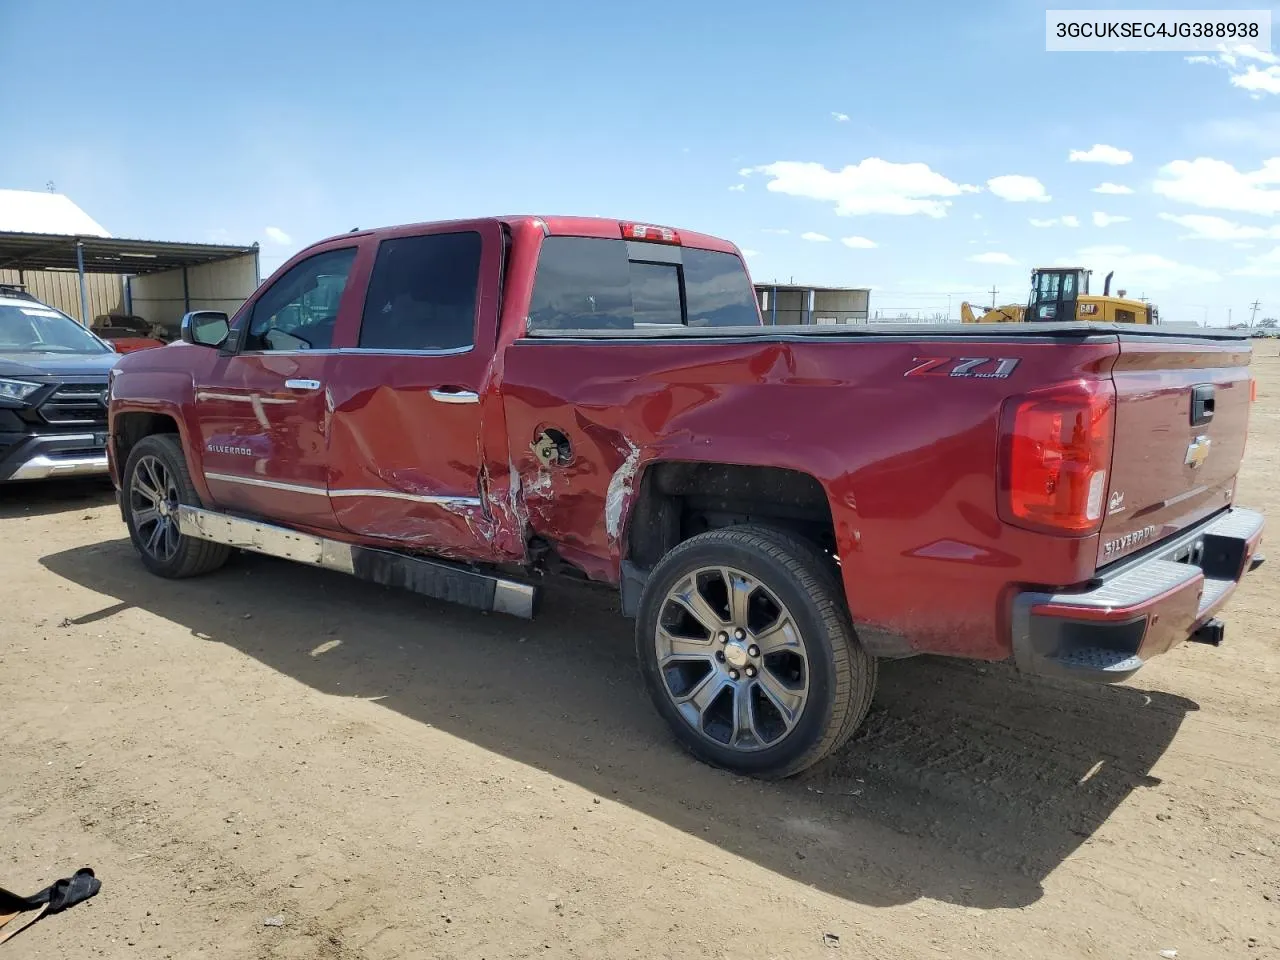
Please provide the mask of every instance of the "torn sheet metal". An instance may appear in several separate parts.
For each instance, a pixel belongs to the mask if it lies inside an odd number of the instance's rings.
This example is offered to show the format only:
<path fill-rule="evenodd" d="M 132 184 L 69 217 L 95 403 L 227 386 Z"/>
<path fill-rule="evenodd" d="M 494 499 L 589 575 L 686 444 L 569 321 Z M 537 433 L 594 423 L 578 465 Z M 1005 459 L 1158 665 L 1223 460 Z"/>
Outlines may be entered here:
<path fill-rule="evenodd" d="M 640 449 L 628 439 L 626 441 L 631 451 L 611 477 L 607 489 L 605 500 L 605 517 L 606 533 L 611 541 L 616 541 L 619 535 L 622 516 L 626 505 L 633 494 L 632 484 L 639 465 Z"/>

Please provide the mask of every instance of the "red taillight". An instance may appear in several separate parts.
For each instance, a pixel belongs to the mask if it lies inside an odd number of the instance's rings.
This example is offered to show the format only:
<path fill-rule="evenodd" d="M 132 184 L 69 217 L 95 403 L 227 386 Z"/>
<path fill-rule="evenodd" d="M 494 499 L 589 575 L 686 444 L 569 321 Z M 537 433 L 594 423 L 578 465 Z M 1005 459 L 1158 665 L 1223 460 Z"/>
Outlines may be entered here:
<path fill-rule="evenodd" d="M 681 243 L 679 234 L 676 230 L 666 227 L 635 223 L 621 222 L 620 226 L 623 239 L 665 243 L 677 245 Z"/>
<path fill-rule="evenodd" d="M 1105 507 L 1108 475 L 1113 449 L 1115 394 L 1111 381 L 1083 381 L 1007 401 L 1002 419 L 1002 469 L 1000 513 L 1006 521 L 1023 527 L 1076 536 L 1092 534 L 1100 527 Z"/>

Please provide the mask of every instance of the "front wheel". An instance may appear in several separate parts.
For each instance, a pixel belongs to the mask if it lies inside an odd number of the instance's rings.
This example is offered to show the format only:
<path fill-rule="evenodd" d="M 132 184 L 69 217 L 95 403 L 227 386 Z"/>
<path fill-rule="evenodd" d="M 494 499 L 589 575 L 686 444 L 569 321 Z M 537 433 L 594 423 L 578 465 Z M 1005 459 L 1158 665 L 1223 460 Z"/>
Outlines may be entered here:
<path fill-rule="evenodd" d="M 134 546 L 147 569 L 160 576 L 177 579 L 199 575 L 220 568 L 230 555 L 230 547 L 182 535 L 178 521 L 179 505 L 201 506 L 199 497 L 192 482 L 180 442 L 173 434 L 157 434 L 143 438 L 133 447 L 127 460 L 122 481 L 122 497 L 126 522 Z"/>
<path fill-rule="evenodd" d="M 637 649 L 642 672 L 654 703 L 681 742 L 697 757 L 719 767 L 763 778 L 789 777 L 811 766 L 843 744 L 866 716 L 876 686 L 876 660 L 858 644 L 828 562 L 812 545 L 785 532 L 766 527 L 740 526 L 710 531 L 682 543 L 659 562 L 646 583 L 637 620 Z"/>

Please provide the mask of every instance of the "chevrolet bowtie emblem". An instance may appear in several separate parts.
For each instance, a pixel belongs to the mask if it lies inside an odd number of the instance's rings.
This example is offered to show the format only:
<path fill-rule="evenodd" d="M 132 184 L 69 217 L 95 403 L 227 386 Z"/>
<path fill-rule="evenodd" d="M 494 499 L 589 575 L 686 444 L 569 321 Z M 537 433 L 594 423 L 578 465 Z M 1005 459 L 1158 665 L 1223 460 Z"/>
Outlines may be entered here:
<path fill-rule="evenodd" d="M 1201 435 L 1190 442 L 1187 449 L 1184 463 L 1194 468 L 1201 466 L 1206 460 L 1210 451 L 1211 441 L 1209 437 Z"/>

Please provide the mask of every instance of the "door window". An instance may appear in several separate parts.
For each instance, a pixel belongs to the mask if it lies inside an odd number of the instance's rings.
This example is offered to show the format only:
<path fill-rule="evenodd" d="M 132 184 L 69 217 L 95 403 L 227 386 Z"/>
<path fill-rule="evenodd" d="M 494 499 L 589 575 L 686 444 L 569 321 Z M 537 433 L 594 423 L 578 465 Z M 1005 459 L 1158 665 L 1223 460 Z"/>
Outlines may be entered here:
<path fill-rule="evenodd" d="M 245 351 L 293 351 L 326 349 L 331 346 L 340 302 L 356 253 L 355 246 L 317 254 L 297 264 L 276 281 L 255 303 L 244 347 Z"/>
<path fill-rule="evenodd" d="M 363 314 L 358 347 L 369 350 L 436 351 L 464 349 L 473 346 L 482 242 L 479 232 L 469 231 L 397 238 L 383 241 L 378 249 Z"/>

